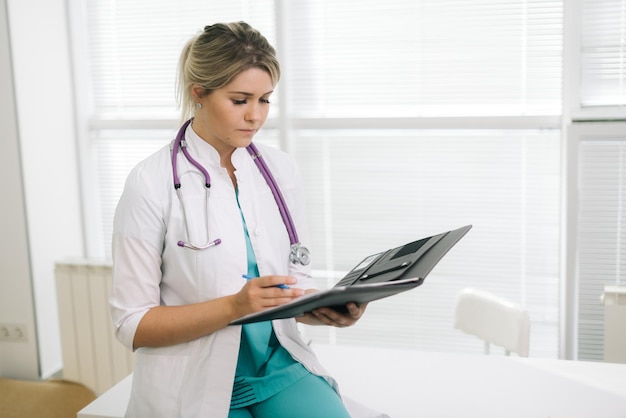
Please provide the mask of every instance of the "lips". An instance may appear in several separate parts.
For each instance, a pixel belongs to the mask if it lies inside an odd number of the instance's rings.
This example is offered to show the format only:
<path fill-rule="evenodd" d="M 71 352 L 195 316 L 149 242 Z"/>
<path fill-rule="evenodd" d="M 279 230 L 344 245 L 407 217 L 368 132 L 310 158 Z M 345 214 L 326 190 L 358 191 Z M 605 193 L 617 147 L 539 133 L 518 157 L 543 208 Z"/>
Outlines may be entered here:
<path fill-rule="evenodd" d="M 250 135 L 254 135 L 257 131 L 257 129 L 240 129 L 239 131 L 245 134 Z"/>

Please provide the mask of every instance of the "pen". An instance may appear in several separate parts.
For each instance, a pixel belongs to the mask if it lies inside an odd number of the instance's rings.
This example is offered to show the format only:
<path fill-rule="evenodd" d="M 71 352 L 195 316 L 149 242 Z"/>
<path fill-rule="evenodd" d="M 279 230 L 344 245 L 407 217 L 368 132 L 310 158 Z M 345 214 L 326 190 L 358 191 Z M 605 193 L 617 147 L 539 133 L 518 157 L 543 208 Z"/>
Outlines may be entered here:
<path fill-rule="evenodd" d="M 285 284 L 279 284 L 279 285 L 274 286 L 283 289 L 290 289 L 288 288 L 290 287 Z M 245 274 L 243 274 L 242 277 L 247 280 L 249 280 L 253 278 L 252 276 Z"/>

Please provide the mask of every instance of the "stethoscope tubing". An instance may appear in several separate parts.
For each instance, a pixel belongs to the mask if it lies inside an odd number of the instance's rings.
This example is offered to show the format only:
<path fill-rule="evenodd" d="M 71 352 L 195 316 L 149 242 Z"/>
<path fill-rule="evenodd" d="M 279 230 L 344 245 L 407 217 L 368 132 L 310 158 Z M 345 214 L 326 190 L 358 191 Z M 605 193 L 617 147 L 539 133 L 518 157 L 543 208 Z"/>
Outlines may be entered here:
<path fill-rule="evenodd" d="M 186 129 L 193 119 L 190 119 L 182 125 L 177 134 L 172 151 L 172 165 L 174 186 L 177 191 L 181 187 L 181 183 L 177 173 L 177 154 L 180 149 L 183 153 L 188 161 L 202 173 L 205 179 L 205 187 L 210 189 L 210 176 L 207 170 L 190 155 L 186 146 L 182 146 Z"/>
<path fill-rule="evenodd" d="M 273 195 L 276 202 L 282 219 L 285 226 L 292 246 L 299 246 L 299 240 L 293 220 L 284 198 L 269 168 L 255 144 L 251 143 L 246 147 L 246 149 L 264 178 Z M 187 128 L 191 123 L 193 119 L 189 119 L 180 127 L 173 144 L 171 157 L 174 187 L 180 199 L 181 197 L 180 192 L 181 184 L 177 168 L 177 155 L 180 150 L 189 162 L 201 172 L 205 179 L 205 186 L 207 190 L 207 200 L 211 184 L 210 176 L 207 170 L 191 156 L 185 143 L 184 136 Z M 179 242 L 179 246 L 182 246 L 194 249 L 204 249 L 218 244 L 222 241 L 218 239 L 203 245 L 196 245 L 189 243 Z"/>
<path fill-rule="evenodd" d="M 255 144 L 251 143 L 246 148 L 265 179 L 273 194 L 289 236 L 291 245 L 299 243 L 299 239 L 291 215 L 284 198 L 271 172 L 267 166 L 260 152 Z"/>

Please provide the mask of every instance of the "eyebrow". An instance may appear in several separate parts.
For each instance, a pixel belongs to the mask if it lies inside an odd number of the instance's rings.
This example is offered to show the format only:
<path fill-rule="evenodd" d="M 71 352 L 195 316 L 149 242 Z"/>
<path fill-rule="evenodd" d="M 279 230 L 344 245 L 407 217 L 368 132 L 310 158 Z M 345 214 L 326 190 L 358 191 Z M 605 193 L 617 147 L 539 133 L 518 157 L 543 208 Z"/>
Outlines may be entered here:
<path fill-rule="evenodd" d="M 239 94 L 250 97 L 250 96 L 254 96 L 254 94 L 249 92 L 239 91 L 230 91 L 227 93 L 232 94 Z M 263 96 L 268 95 L 274 92 L 273 90 L 260 95 Z"/>

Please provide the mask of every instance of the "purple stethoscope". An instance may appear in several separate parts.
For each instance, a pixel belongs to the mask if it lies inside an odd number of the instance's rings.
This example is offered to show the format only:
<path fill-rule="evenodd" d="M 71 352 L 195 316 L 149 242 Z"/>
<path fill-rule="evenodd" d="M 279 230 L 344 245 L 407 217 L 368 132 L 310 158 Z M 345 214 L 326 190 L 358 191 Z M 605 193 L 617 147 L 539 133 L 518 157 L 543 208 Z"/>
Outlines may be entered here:
<path fill-rule="evenodd" d="M 246 148 L 248 152 L 266 181 L 271 190 L 288 233 L 290 241 L 290 261 L 295 264 L 309 265 L 310 261 L 310 253 L 308 249 L 300 244 L 296 230 L 291 216 L 281 192 L 276 182 L 258 149 L 252 142 Z M 171 155 L 174 187 L 182 207 L 184 216 L 185 230 L 189 242 L 178 241 L 178 246 L 196 250 L 203 250 L 221 243 L 221 239 L 209 240 L 204 244 L 200 245 L 193 244 L 189 238 L 189 229 L 187 221 L 187 216 L 180 190 L 181 183 L 177 173 L 177 155 L 180 149 L 186 159 L 202 173 L 205 179 L 205 190 L 206 194 L 205 205 L 205 217 L 207 224 L 207 234 L 209 233 L 208 218 L 208 201 L 210 193 L 211 182 L 209 172 L 193 158 L 189 153 L 184 137 L 186 129 L 193 119 L 190 119 L 181 126 L 173 143 Z"/>

